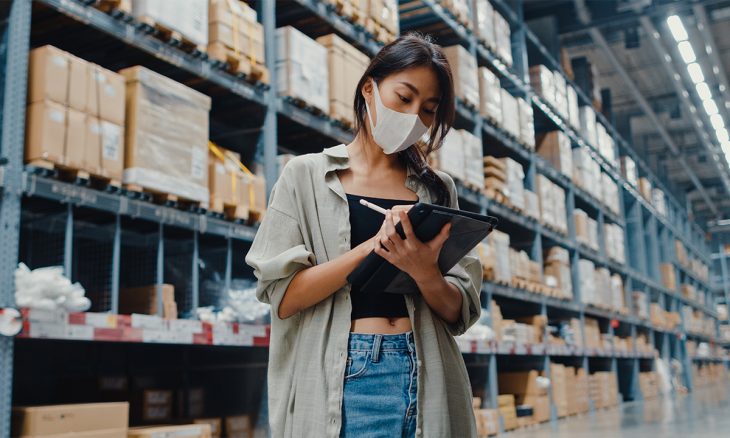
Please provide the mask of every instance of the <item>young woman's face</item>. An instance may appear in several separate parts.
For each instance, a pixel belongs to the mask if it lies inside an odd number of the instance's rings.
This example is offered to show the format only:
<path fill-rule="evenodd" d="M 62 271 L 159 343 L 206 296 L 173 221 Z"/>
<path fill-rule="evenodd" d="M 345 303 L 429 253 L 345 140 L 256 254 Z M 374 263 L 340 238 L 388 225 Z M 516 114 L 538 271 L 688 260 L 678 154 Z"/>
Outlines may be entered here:
<path fill-rule="evenodd" d="M 392 74 L 381 81 L 378 86 L 382 102 L 386 107 L 399 112 L 410 114 L 417 114 L 424 125 L 430 127 L 434 119 L 436 110 L 440 99 L 440 93 L 437 76 L 430 67 L 416 67 Z M 363 94 L 368 103 L 369 108 L 373 111 L 372 117 L 375 125 L 377 125 L 377 111 L 375 107 L 372 82 L 368 81 L 363 88 Z"/>

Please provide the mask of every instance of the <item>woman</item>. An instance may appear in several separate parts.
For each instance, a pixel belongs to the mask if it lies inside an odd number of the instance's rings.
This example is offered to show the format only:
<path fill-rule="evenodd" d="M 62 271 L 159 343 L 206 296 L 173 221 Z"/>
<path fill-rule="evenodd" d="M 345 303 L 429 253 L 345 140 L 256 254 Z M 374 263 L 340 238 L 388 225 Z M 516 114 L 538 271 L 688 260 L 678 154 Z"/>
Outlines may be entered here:
<path fill-rule="evenodd" d="M 374 57 L 358 85 L 354 103 L 356 136 L 350 144 L 331 147 L 320 153 L 300 156 L 288 162 L 272 191 L 269 207 L 246 259 L 258 278 L 258 299 L 272 305 L 272 316 L 268 382 L 269 416 L 273 437 L 401 436 L 464 437 L 476 436 L 468 374 L 453 336 L 462 333 L 480 317 L 481 266 L 473 251 L 444 276 L 437 269 L 439 250 L 448 236 L 449 224 L 431 242 L 421 242 L 410 233 L 406 210 L 416 201 L 457 207 L 457 194 L 451 178 L 426 166 L 425 156 L 441 144 L 454 118 L 454 92 L 450 68 L 439 47 L 420 35 L 407 35 L 386 46 Z M 411 276 L 420 290 L 408 295 L 362 294 L 352 289 L 345 278 L 372 250 Z M 359 205 L 362 198 L 388 209 L 386 216 Z M 402 240 L 393 227 L 403 221 L 407 237 Z M 421 146 L 413 144 L 428 133 L 427 142 Z"/>

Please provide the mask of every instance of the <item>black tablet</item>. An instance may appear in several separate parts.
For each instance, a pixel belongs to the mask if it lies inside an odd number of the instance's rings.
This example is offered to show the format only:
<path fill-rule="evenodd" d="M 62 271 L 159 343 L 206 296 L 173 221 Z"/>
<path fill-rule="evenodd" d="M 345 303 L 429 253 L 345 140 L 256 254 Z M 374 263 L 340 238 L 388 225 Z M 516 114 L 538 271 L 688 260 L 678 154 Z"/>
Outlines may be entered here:
<path fill-rule="evenodd" d="M 451 222 L 452 226 L 448 239 L 441 251 L 439 258 L 439 267 L 442 273 L 446 273 L 491 232 L 498 222 L 497 218 L 431 204 L 417 203 L 409 211 L 408 216 L 412 224 L 414 233 L 419 240 L 426 242 L 434 238 L 441 230 L 445 224 Z M 372 251 L 347 278 L 353 286 L 357 286 L 362 293 L 413 293 L 418 291 L 416 284 L 408 275 L 397 268 Z M 402 226 L 399 222 L 395 228 L 401 237 L 405 238 Z"/>

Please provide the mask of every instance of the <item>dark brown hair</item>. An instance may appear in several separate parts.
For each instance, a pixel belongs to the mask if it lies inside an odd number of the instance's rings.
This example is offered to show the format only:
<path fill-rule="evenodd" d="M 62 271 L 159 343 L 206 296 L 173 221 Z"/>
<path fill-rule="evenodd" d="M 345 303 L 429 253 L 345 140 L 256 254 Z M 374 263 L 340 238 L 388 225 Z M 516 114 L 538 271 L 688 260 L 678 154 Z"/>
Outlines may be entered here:
<path fill-rule="evenodd" d="M 379 84 L 382 80 L 391 75 L 415 67 L 431 67 L 437 77 L 441 96 L 430 132 L 429 142 L 425 144 L 419 142 L 398 153 L 399 160 L 414 171 L 422 182 L 435 196 L 436 204 L 449 206 L 451 200 L 449 190 L 441 178 L 431 169 L 426 160 L 427 155 L 440 147 L 454 120 L 455 108 L 453 81 L 451 69 L 440 47 L 432 42 L 431 38 L 418 33 L 409 33 L 384 46 L 374 57 L 357 85 L 354 106 L 356 135 L 363 130 L 369 135 L 368 125 L 365 121 L 367 116 L 365 100 L 362 94 L 363 87 L 371 77 Z"/>

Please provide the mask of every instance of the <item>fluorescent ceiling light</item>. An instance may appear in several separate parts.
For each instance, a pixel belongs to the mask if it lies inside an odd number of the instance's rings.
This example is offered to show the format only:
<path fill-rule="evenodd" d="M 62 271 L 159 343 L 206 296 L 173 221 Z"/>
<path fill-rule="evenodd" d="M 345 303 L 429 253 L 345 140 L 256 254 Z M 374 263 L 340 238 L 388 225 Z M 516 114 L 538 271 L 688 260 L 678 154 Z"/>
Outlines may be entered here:
<path fill-rule="evenodd" d="M 672 34 L 676 41 L 682 41 L 688 39 L 688 35 L 683 24 L 681 20 L 677 15 L 674 15 L 667 18 L 667 23 Z"/>
<path fill-rule="evenodd" d="M 730 134 L 729 134 L 727 129 L 726 128 L 722 128 L 715 131 L 716 136 L 721 143 L 728 143 L 730 140 Z"/>
<path fill-rule="evenodd" d="M 704 82 L 699 82 L 701 83 L 696 84 L 696 88 L 698 95 L 702 101 L 712 98 L 712 94 L 710 90 L 708 85 Z"/>
<path fill-rule="evenodd" d="M 704 81 L 704 76 L 701 68 L 697 62 L 687 65 L 688 72 L 693 82 L 696 84 Z"/>
<path fill-rule="evenodd" d="M 689 41 L 681 41 L 678 45 L 679 51 L 685 63 L 689 64 L 696 60 L 696 56 L 692 46 Z"/>
<path fill-rule="evenodd" d="M 710 116 L 719 112 L 716 104 L 713 99 L 710 99 L 703 101 L 703 105 L 706 112 Z"/>
<path fill-rule="evenodd" d="M 717 130 L 725 127 L 724 121 L 722 118 L 719 114 L 715 114 L 711 116 L 710 115 L 710 120 L 713 127 L 716 131 Z"/>

